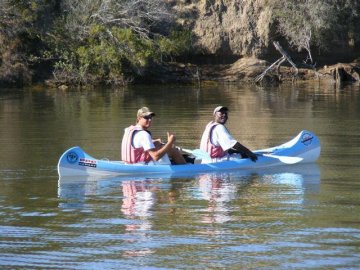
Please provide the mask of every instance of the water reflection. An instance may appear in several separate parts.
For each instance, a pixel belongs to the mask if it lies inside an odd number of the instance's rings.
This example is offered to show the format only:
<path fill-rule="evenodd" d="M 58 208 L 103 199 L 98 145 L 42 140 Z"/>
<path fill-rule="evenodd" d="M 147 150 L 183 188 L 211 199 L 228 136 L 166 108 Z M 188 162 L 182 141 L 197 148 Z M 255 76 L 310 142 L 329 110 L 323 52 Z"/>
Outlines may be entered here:
<path fill-rule="evenodd" d="M 122 188 L 123 198 L 122 202 L 121 211 L 127 219 L 135 219 L 139 218 L 141 220 L 135 224 L 125 224 L 125 230 L 129 232 L 150 230 L 152 226 L 149 218 L 152 216 L 151 209 L 154 205 L 156 201 L 155 195 L 157 188 L 153 186 L 151 180 L 142 180 L 128 181 L 126 180 L 121 182 Z"/>
<path fill-rule="evenodd" d="M 261 249 L 262 245 L 257 242 L 258 233 L 264 241 L 281 241 L 276 238 L 263 233 L 264 228 L 271 228 L 276 233 L 281 235 L 296 230 L 293 224 L 297 224 L 297 219 L 309 200 L 309 193 L 318 192 L 320 183 L 320 170 L 317 164 L 302 164 L 267 169 L 256 172 L 235 171 L 194 175 L 180 178 L 162 177 L 141 178 L 117 177 L 99 179 L 93 178 L 60 178 L 58 184 L 59 207 L 63 209 L 86 208 L 93 207 L 94 216 L 92 222 L 96 224 L 101 223 L 103 227 L 101 231 L 113 230 L 112 237 L 122 239 L 121 245 L 113 248 L 121 251 L 121 258 L 146 258 L 155 254 L 163 249 L 182 246 L 186 243 L 198 244 L 200 249 L 206 243 L 218 243 L 220 236 L 223 242 L 227 240 L 233 243 L 231 252 L 241 250 L 246 247 L 255 250 Z M 103 200 L 109 198 L 105 208 L 101 208 L 101 214 L 96 214 L 96 198 Z M 76 220 L 81 226 L 90 226 L 89 219 L 85 217 L 84 221 Z M 110 220 L 116 220 L 116 224 L 107 221 L 107 215 L 103 213 L 110 213 Z M 238 239 L 242 244 L 235 245 L 232 239 Z M 271 247 L 266 246 L 267 250 L 272 251 Z"/>
<path fill-rule="evenodd" d="M 243 171 L 220 172 L 197 175 L 195 174 L 185 179 L 190 178 L 196 187 L 192 187 L 190 192 L 185 192 L 193 199 L 209 201 L 209 209 L 218 209 L 223 215 L 227 213 L 226 204 L 237 199 L 248 188 L 254 185 L 272 186 L 273 187 L 286 186 L 292 188 L 302 198 L 305 191 L 318 192 L 320 183 L 320 170 L 317 164 L 300 164 L 296 165 L 275 167 L 251 172 Z M 128 217 L 147 217 L 151 216 L 151 209 L 156 203 L 156 193 L 166 190 L 170 196 L 169 198 L 173 203 L 182 198 L 171 196 L 172 192 L 171 185 L 164 185 L 173 178 L 164 176 L 148 178 L 142 177 L 114 177 L 104 178 L 82 177 L 64 177 L 59 179 L 58 184 L 58 195 L 61 200 L 60 207 L 76 206 L 73 203 L 67 204 L 67 202 L 78 202 L 77 206 L 80 207 L 85 201 L 87 196 L 94 195 L 103 195 L 121 188 L 123 199 L 122 201 L 121 212 Z M 223 216 L 217 220 L 220 222 L 224 222 L 228 219 Z M 162 182 L 162 186 L 157 184 Z M 299 200 L 298 203 L 303 202 Z"/>
<path fill-rule="evenodd" d="M 231 175 L 228 173 L 223 173 L 219 174 L 207 174 L 199 176 L 198 179 L 199 198 L 208 201 L 207 207 L 204 211 L 205 213 L 201 219 L 203 223 L 223 223 L 231 220 L 231 213 L 230 209 L 227 204 L 232 200 L 236 199 L 236 185 L 231 179 Z"/>
<path fill-rule="evenodd" d="M 214 173 L 201 175 L 196 177 L 196 187 L 190 188 L 189 192 L 191 199 L 203 200 L 207 201 L 207 205 L 202 214 L 201 222 L 206 223 L 220 224 L 233 221 L 234 217 L 233 211 L 241 211 L 245 207 L 249 207 L 250 204 L 255 205 L 265 204 L 267 199 L 274 200 L 279 200 L 283 204 L 303 204 L 305 199 L 305 193 L 319 192 L 320 182 L 320 172 L 319 167 L 315 164 L 300 165 L 270 169 L 251 174 L 242 171 L 238 172 Z M 241 204 L 236 204 L 239 200 Z M 239 218 L 236 214 L 235 218 Z"/>
<path fill-rule="evenodd" d="M 124 224 L 125 230 L 125 234 L 129 243 L 138 243 L 139 246 L 143 243 L 147 243 L 152 240 L 151 235 L 147 235 L 146 233 L 152 230 L 153 221 L 152 212 L 152 208 L 156 202 L 156 193 L 158 189 L 154 184 L 158 181 L 155 179 L 145 179 L 141 180 L 125 180 L 121 182 L 122 195 L 123 195 L 121 207 L 121 212 L 128 221 Z M 124 250 L 123 257 L 130 257 L 145 256 L 155 252 L 153 248 L 147 247 L 139 247 L 136 245 L 138 247 Z"/>
<path fill-rule="evenodd" d="M 138 216 L 143 217 L 147 217 L 151 215 L 150 212 L 151 207 L 155 204 L 155 193 L 158 188 L 150 186 L 152 180 L 145 180 L 143 181 L 122 181 L 123 203 L 121 209 L 122 213 L 130 217 Z"/>

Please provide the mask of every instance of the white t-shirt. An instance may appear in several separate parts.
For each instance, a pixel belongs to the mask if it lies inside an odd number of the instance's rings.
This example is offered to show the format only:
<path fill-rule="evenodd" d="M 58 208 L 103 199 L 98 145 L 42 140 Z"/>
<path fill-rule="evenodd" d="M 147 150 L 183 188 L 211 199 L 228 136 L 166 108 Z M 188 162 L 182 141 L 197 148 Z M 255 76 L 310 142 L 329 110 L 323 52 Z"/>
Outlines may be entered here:
<path fill-rule="evenodd" d="M 226 151 L 231 148 L 235 145 L 237 141 L 235 140 L 229 132 L 224 125 L 220 124 L 218 125 L 217 125 L 213 128 L 210 140 L 216 146 L 221 146 L 224 151 Z"/>
<path fill-rule="evenodd" d="M 147 131 L 143 130 L 136 132 L 133 138 L 133 146 L 136 148 L 141 148 L 141 147 L 145 150 L 143 151 L 147 151 L 151 149 L 155 149 L 155 145 L 154 144 L 151 136 Z M 157 161 L 153 161 L 150 163 L 148 164 L 160 164 L 167 165 L 171 164 L 168 154 L 165 154 L 164 156 Z"/>
<path fill-rule="evenodd" d="M 141 147 L 146 151 L 156 148 L 152 140 L 152 138 L 150 134 L 144 130 L 142 130 L 136 132 L 133 138 L 133 146 L 136 148 L 141 148 Z"/>

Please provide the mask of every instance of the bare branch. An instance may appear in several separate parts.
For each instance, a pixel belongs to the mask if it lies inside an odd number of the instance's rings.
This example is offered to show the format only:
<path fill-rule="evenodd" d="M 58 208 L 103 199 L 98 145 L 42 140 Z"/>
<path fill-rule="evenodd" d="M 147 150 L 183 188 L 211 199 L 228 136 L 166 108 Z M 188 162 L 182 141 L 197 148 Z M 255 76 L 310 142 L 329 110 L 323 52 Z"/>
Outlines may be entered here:
<path fill-rule="evenodd" d="M 266 69 L 263 73 L 259 75 L 255 78 L 255 82 L 258 83 L 263 80 L 266 74 L 270 71 L 276 66 L 278 75 L 280 77 L 279 71 L 280 67 L 280 66 L 284 61 L 288 61 L 292 66 L 295 70 L 295 74 L 293 76 L 293 80 L 298 74 L 298 69 L 294 62 L 293 62 L 291 58 L 286 52 L 280 45 L 279 42 L 275 41 L 274 40 L 273 44 L 278 51 L 282 54 L 282 57 L 277 60 Z"/>
<path fill-rule="evenodd" d="M 334 12 L 334 9 L 331 4 L 325 1 L 312 0 L 290 1 L 286 1 L 278 0 L 276 8 L 277 12 L 278 30 L 287 40 L 292 47 L 296 48 L 300 51 L 304 50 L 308 53 L 307 60 L 310 60 L 310 64 L 313 64 L 313 60 L 311 52 L 311 45 L 316 45 L 319 47 L 326 47 L 321 38 L 322 33 L 329 29 L 331 26 L 331 20 L 334 20 L 335 16 L 332 12 Z"/>
<path fill-rule="evenodd" d="M 143 38 L 149 38 L 152 32 L 152 27 L 161 22 L 171 20 L 171 14 L 169 13 L 165 2 L 161 0 L 117 0 L 81 0 L 79 1 L 65 0 L 65 5 L 68 11 L 68 27 L 77 31 L 80 37 L 85 36 L 88 31 L 88 27 L 93 23 L 97 23 L 104 26 L 109 29 L 114 26 L 117 26 L 123 28 L 129 28 Z"/>

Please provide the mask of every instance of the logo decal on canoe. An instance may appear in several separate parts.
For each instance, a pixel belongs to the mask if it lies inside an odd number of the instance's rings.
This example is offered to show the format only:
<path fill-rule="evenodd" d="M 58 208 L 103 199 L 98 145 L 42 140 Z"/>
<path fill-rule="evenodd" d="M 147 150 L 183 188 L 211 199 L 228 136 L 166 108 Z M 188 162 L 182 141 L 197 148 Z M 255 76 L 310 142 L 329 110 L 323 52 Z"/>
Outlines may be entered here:
<path fill-rule="evenodd" d="M 78 164 L 81 166 L 94 167 L 94 168 L 97 167 L 97 162 L 98 161 L 89 159 L 81 158 Z"/>
<path fill-rule="evenodd" d="M 302 136 L 301 142 L 306 146 L 310 145 L 312 142 L 313 136 L 309 133 L 304 133 Z"/>
<path fill-rule="evenodd" d="M 67 154 L 67 160 L 69 163 L 73 163 L 77 162 L 78 158 L 78 156 L 75 152 L 71 152 Z"/>

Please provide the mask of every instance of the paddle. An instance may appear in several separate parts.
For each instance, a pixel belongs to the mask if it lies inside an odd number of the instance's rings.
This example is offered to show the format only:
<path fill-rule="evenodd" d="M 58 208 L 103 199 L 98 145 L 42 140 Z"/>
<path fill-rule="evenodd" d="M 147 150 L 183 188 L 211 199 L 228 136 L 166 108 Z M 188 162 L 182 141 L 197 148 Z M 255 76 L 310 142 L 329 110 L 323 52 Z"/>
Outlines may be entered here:
<path fill-rule="evenodd" d="M 293 164 L 301 162 L 304 159 L 300 157 L 282 156 L 274 155 L 266 153 L 254 153 L 259 156 L 263 156 L 277 159 L 282 162 L 288 164 Z"/>
<path fill-rule="evenodd" d="M 207 152 L 200 149 L 195 149 L 193 150 L 181 148 L 181 150 L 187 153 L 189 153 L 193 155 L 197 158 L 199 158 L 203 160 L 209 160 L 210 162 L 211 158 L 210 156 Z"/>
<path fill-rule="evenodd" d="M 277 159 L 282 162 L 286 164 L 293 164 L 301 162 L 304 159 L 300 157 L 283 156 L 275 155 L 274 155 L 270 153 L 255 153 L 256 155 L 261 156 L 273 158 Z M 200 149 L 196 149 L 192 150 L 188 149 L 184 149 L 182 148 L 183 151 L 189 153 L 193 155 L 197 158 L 200 158 L 204 160 L 211 160 L 211 158 L 209 154 L 207 152 Z"/>

